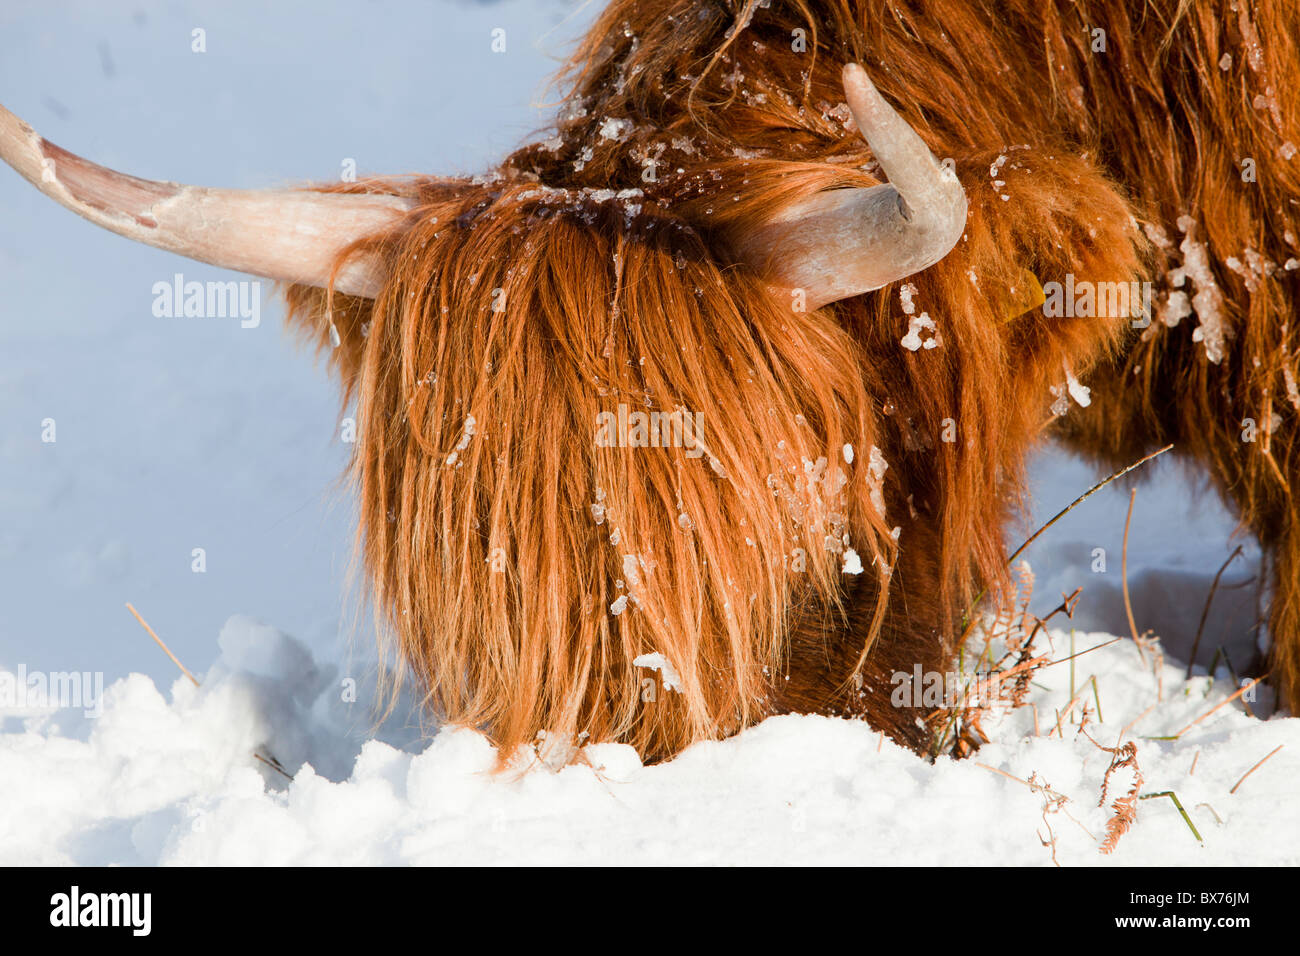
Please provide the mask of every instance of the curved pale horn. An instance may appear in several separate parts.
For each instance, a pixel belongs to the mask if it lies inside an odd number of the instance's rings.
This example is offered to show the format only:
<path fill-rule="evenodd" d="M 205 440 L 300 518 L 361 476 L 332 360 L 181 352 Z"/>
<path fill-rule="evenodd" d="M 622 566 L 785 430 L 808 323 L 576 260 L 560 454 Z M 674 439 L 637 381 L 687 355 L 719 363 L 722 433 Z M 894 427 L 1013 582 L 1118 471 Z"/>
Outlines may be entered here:
<path fill-rule="evenodd" d="M 741 255 L 753 267 L 765 270 L 769 280 L 785 289 L 804 289 L 808 309 L 870 291 L 934 265 L 950 251 L 964 231 L 967 209 L 965 194 L 953 171 L 940 165 L 924 142 L 881 96 L 862 67 L 851 63 L 842 72 L 847 101 L 855 122 L 891 182 L 870 188 L 828 190 L 785 208 L 764 227 L 742 240 Z"/>
<path fill-rule="evenodd" d="M 140 179 L 99 166 L 49 143 L 11 112 L 0 105 L 0 158 L 45 194 L 77 214 L 120 235 L 203 262 L 280 281 L 328 286 L 336 254 L 352 242 L 382 229 L 411 209 L 409 201 L 391 196 L 284 190 L 257 191 L 212 189 Z M 375 262 L 356 261 L 338 272 L 333 288 L 347 294 L 372 297 L 378 293 L 382 278 Z"/>

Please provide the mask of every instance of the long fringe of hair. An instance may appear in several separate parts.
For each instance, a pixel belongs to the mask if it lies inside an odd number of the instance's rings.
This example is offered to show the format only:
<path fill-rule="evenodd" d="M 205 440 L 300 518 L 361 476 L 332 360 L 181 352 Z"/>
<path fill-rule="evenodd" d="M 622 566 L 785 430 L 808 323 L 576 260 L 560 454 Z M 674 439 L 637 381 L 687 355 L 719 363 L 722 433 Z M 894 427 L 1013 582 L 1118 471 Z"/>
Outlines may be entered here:
<path fill-rule="evenodd" d="M 840 560 L 850 546 L 868 563 L 887 564 L 893 545 L 881 516 L 868 507 L 867 471 L 843 461 L 846 444 L 873 445 L 874 429 L 863 384 L 853 374 L 864 360 L 854 341 L 825 313 L 795 322 L 755 278 L 727 275 L 698 233 L 644 203 L 518 181 L 482 187 L 430 182 L 417 186 L 421 204 L 411 223 L 369 247 L 388 257 L 390 278 L 374 304 L 335 300 L 331 310 L 344 377 L 360 400 L 356 464 L 363 553 L 375 604 L 437 714 L 490 730 L 506 751 L 544 732 L 562 741 L 624 739 L 651 757 L 675 752 L 685 741 L 725 735 L 769 712 L 770 675 L 783 669 L 783 636 L 798 595 L 812 593 L 839 609 Z M 660 417 L 659 447 L 638 447 L 601 423 L 653 412 Z M 633 662 L 658 653 L 660 673 Z"/>

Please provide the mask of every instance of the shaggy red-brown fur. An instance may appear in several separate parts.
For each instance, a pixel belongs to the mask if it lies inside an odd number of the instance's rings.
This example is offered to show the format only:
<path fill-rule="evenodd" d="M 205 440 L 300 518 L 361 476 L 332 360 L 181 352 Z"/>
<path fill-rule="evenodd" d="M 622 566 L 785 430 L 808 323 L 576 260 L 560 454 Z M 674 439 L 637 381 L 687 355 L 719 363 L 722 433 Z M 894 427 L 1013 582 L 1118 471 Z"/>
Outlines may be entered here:
<path fill-rule="evenodd" d="M 874 3 L 827 0 L 615 0 L 572 58 L 557 134 L 512 154 L 492 175 L 475 180 L 376 180 L 338 188 L 416 196 L 420 205 L 403 223 L 348 250 L 382 255 L 389 278 L 373 303 L 294 286 L 288 293 L 293 318 L 326 348 L 359 412 L 355 472 L 361 506 L 360 549 L 384 632 L 440 717 L 485 728 L 506 753 L 545 734 L 550 741 L 625 740 L 653 760 L 784 711 L 860 714 L 899 741 L 922 750 L 932 738 L 921 711 L 890 706 L 893 673 L 947 669 L 971 603 L 1007 584 L 1002 533 L 1023 499 L 1023 466 L 1069 373 L 1091 382 L 1096 402 L 1068 414 L 1057 430 L 1087 454 L 1123 462 L 1167 439 L 1206 462 L 1277 555 L 1276 671 L 1294 707 L 1300 683 L 1299 551 L 1287 478 L 1296 472 L 1289 417 L 1253 446 L 1238 441 L 1241 417 L 1287 413 L 1296 275 L 1279 265 L 1295 247 L 1299 162 L 1282 155 L 1300 136 L 1295 110 L 1300 67 L 1283 0 L 1106 0 L 944 0 Z M 784 206 L 820 190 L 874 184 L 870 151 L 850 124 L 838 75 L 847 61 L 863 61 L 883 93 L 962 180 L 971 207 L 965 236 L 939 265 L 894 286 L 809 313 L 737 264 L 742 239 Z M 1210 363 L 1189 319 L 1136 336 L 1127 317 L 1047 318 L 1035 308 L 1038 281 L 1138 281 L 1178 263 L 1177 217 L 1190 216 L 1218 280 L 1229 338 L 1224 360 Z M 599 414 L 636 410 L 701 414 L 702 455 L 680 448 L 609 448 L 596 441 Z M 940 345 L 908 351 L 906 298 L 935 321 Z M 1248 248 L 1275 266 L 1248 284 L 1225 264 Z M 657 651 L 676 673 L 664 681 L 634 660 Z M 1243 184 L 1236 162 L 1255 156 L 1259 181 Z"/>

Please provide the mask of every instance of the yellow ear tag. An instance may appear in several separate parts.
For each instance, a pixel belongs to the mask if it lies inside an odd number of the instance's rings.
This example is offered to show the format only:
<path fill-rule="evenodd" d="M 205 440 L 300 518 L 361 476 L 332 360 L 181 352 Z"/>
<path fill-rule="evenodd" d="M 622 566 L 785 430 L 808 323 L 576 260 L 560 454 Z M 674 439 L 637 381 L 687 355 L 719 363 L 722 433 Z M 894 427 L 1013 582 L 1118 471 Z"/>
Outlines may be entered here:
<path fill-rule="evenodd" d="M 1044 304 L 1046 296 L 1042 286 L 1034 275 L 1027 270 L 1022 270 L 1020 279 L 1015 287 L 1011 291 L 1012 298 L 1010 310 L 1003 318 L 1004 322 L 1010 321 L 1032 310 L 1040 308 Z"/>

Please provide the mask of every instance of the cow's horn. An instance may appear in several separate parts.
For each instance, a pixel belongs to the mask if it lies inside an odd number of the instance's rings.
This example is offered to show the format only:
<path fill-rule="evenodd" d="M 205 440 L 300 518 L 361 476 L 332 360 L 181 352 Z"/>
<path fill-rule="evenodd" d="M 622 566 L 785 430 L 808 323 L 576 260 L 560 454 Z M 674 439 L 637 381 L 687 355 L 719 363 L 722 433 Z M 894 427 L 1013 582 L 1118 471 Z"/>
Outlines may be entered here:
<path fill-rule="evenodd" d="M 826 190 L 785 208 L 766 225 L 741 241 L 741 257 L 753 267 L 764 270 L 769 280 L 779 287 L 804 290 L 806 307 L 810 309 L 875 289 L 934 265 L 950 251 L 964 231 L 967 208 L 966 196 L 953 170 L 942 166 L 920 138 L 883 98 L 862 67 L 851 63 L 842 71 L 846 98 L 854 119 L 891 182 L 868 188 Z"/>
<path fill-rule="evenodd" d="M 409 201 L 389 195 L 328 193 L 290 190 L 261 191 L 213 189 L 140 179 L 104 168 L 47 142 L 11 112 L 0 106 L 0 157 L 45 194 L 82 217 L 120 235 L 200 261 L 277 280 L 327 287 L 337 254 L 353 241 L 381 230 L 410 209 Z M 375 263 L 358 258 L 333 276 L 333 287 L 343 293 L 373 298 L 382 278 Z"/>

